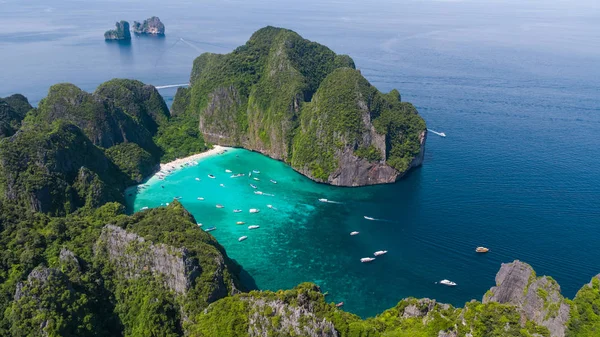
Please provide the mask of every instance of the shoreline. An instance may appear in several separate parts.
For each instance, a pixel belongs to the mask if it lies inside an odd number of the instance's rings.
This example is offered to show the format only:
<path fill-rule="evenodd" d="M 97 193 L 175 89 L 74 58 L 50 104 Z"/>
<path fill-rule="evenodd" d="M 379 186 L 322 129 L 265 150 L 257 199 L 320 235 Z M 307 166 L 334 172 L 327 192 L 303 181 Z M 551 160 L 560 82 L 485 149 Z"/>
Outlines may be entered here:
<path fill-rule="evenodd" d="M 179 169 L 187 167 L 191 165 L 197 165 L 200 160 L 220 154 L 233 148 L 218 145 L 214 145 L 212 149 L 199 153 L 188 156 L 189 157 L 179 158 L 167 163 L 161 163 L 158 169 L 148 176 L 141 182 L 139 184 L 128 187 L 127 189 L 134 187 L 151 183 L 165 178 Z"/>
<path fill-rule="evenodd" d="M 158 171 L 151 176 L 152 178 L 158 174 L 162 171 L 168 171 L 180 169 L 182 165 L 197 161 L 204 158 L 219 154 L 225 150 L 230 150 L 231 148 L 218 145 L 214 145 L 212 149 L 183 158 L 179 158 L 167 163 L 161 163 L 159 171 Z"/>

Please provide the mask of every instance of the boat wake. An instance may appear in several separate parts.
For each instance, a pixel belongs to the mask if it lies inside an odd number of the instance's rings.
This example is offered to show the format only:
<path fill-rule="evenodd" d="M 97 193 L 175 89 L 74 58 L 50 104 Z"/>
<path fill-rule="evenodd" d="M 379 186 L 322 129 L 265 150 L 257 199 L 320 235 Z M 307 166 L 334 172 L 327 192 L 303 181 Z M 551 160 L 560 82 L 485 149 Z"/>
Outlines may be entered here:
<path fill-rule="evenodd" d="M 322 198 L 318 200 L 321 202 L 327 203 L 338 204 L 342 204 L 344 203 L 335 201 Z"/>
<path fill-rule="evenodd" d="M 169 85 L 155 86 L 155 88 L 159 90 L 162 89 L 170 88 L 181 87 L 189 86 L 189 83 L 184 83 L 186 84 L 173 84 Z"/>
<path fill-rule="evenodd" d="M 442 137 L 446 137 L 446 134 L 443 132 L 438 132 L 431 129 L 426 129 L 430 132 L 433 133 Z"/>
<path fill-rule="evenodd" d="M 364 216 L 364 219 L 371 221 L 389 222 L 396 222 L 396 221 L 384 219 L 380 219 L 367 216 Z"/>

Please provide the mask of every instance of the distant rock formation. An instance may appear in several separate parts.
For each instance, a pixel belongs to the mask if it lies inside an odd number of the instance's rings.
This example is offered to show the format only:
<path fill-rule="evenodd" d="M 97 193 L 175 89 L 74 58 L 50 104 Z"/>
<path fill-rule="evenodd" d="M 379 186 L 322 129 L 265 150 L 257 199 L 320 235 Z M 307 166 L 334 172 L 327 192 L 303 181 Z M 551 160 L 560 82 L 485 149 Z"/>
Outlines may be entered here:
<path fill-rule="evenodd" d="M 154 16 L 140 23 L 135 20 L 132 28 L 134 33 L 136 34 L 165 35 L 165 27 L 158 17 Z"/>
<path fill-rule="evenodd" d="M 105 40 L 131 40 L 130 27 L 128 22 L 126 21 L 121 21 L 116 23 L 116 29 L 112 30 L 109 30 L 104 33 L 104 36 Z"/>

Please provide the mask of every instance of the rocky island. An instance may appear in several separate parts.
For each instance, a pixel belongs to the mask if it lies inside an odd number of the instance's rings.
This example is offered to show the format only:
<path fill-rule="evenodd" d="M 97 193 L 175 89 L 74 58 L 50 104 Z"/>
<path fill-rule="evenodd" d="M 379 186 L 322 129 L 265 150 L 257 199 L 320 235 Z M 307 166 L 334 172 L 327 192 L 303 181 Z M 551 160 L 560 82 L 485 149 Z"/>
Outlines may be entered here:
<path fill-rule="evenodd" d="M 105 40 L 121 40 L 126 41 L 131 40 L 130 27 L 128 22 L 126 21 L 121 21 L 116 23 L 116 28 L 112 30 L 109 30 L 104 33 L 104 36 Z"/>
<path fill-rule="evenodd" d="M 142 23 L 135 21 L 132 27 L 135 34 L 161 35 L 165 35 L 165 27 L 158 17 L 153 16 Z"/>
<path fill-rule="evenodd" d="M 426 124 L 412 104 L 401 101 L 400 93 L 395 89 L 386 94 L 380 92 L 363 77 L 349 56 L 336 54 L 327 47 L 304 39 L 293 31 L 268 26 L 254 33 L 246 44 L 225 55 L 206 53 L 195 59 L 190 79 L 191 88 L 179 90 L 174 103 L 191 120 L 197 120 L 204 138 L 209 142 L 221 145 L 243 147 L 285 162 L 301 173 L 316 181 L 341 186 L 358 186 L 394 182 L 412 168 L 422 164 L 426 138 Z"/>

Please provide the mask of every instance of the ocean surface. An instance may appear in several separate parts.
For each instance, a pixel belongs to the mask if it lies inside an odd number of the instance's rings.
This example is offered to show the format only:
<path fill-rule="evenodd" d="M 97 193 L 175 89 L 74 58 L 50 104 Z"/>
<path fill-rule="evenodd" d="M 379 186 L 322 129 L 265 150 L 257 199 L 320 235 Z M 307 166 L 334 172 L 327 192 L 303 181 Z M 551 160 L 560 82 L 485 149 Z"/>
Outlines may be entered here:
<path fill-rule="evenodd" d="M 35 104 L 46 95 L 49 85 L 68 81 L 90 91 L 102 82 L 115 77 L 132 78 L 159 86 L 188 82 L 193 59 L 203 52 L 227 53 L 245 42 L 254 31 L 266 25 L 287 27 L 338 52 L 351 55 L 364 76 L 384 92 L 398 87 L 404 100 L 414 103 L 430 128 L 447 133 L 446 139 L 429 134 L 424 165 L 396 184 L 361 188 L 338 188 L 315 184 L 279 162 L 240 149 L 202 160 L 199 165 L 181 170 L 128 199 L 131 210 L 159 206 L 177 196 L 204 227 L 217 226 L 212 233 L 249 274 L 247 281 L 261 289 L 277 290 L 308 281 L 320 284 L 331 302 L 345 301 L 344 309 L 368 317 L 394 305 L 403 297 L 428 297 L 459 306 L 472 299 L 479 299 L 490 286 L 501 263 L 519 259 L 532 265 L 539 275 L 550 275 L 558 281 L 564 294 L 570 297 L 600 269 L 600 33 L 600 4 L 596 1 L 360 1 L 183 1 L 78 1 L 0 0 L 0 50 L 0 97 L 19 92 L 27 96 Z M 118 20 L 142 20 L 156 14 L 166 24 L 166 38 L 134 38 L 130 44 L 106 43 L 101 35 Z M 260 169 L 259 181 L 243 178 L 230 178 L 225 169 L 246 173 Z M 367 265 L 358 261 L 378 250 L 390 251 Z M 434 284 L 445 277 L 459 284 L 453 289 Z M 478 256 L 473 249 L 484 244 L 492 252 Z M 176 89 L 160 90 L 169 104 Z M 254 194 L 250 183 L 272 196 Z M 326 198 L 341 203 L 321 203 L 318 198 Z M 249 208 L 259 208 L 261 213 L 249 214 Z M 248 225 L 260 225 L 259 229 L 248 231 Z M 237 239 L 244 234 L 249 238 L 241 243 Z M 367 221 L 365 215 L 382 221 Z"/>

